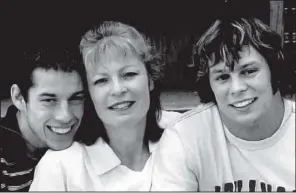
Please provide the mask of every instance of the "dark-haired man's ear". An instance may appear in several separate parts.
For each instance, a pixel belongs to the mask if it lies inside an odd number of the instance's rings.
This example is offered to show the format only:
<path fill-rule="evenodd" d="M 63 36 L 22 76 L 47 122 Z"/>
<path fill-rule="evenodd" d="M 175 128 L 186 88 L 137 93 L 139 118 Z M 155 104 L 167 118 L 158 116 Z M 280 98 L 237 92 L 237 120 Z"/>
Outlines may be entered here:
<path fill-rule="evenodd" d="M 151 92 L 154 88 L 154 82 L 150 76 L 149 78 L 149 89 Z"/>
<path fill-rule="evenodd" d="M 12 103 L 16 106 L 17 109 L 21 111 L 22 110 L 24 110 L 26 103 L 25 105 L 25 101 L 18 86 L 19 85 L 13 84 L 11 87 L 11 91 L 10 89 Z"/>

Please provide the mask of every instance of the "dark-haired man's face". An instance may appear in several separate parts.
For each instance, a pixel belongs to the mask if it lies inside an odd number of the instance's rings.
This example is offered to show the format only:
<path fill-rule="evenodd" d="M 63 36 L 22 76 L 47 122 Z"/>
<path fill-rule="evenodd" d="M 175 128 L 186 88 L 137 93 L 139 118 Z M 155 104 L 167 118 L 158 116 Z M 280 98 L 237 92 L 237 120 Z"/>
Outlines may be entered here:
<path fill-rule="evenodd" d="M 247 126 L 251 126 L 265 114 L 273 104 L 273 99 L 275 96 L 272 90 L 270 69 L 266 61 L 260 53 L 252 47 L 244 47 L 241 53 L 241 59 L 235 64 L 233 72 L 226 66 L 224 61 L 210 67 L 210 71 L 209 75 L 211 87 L 213 91 L 221 114 L 229 120 L 238 124 L 244 124 Z"/>
<path fill-rule="evenodd" d="M 76 71 L 70 72 L 64 72 L 51 69 L 47 70 L 43 69 L 35 69 L 33 72 L 33 85 L 28 92 L 28 98 L 25 110 L 21 111 L 22 120 L 26 120 L 21 124 L 26 124 L 29 129 L 25 135 L 31 136 L 33 143 L 39 147 L 47 147 L 55 150 L 59 150 L 67 148 L 72 144 L 74 136 L 80 124 L 83 115 L 84 103 L 83 85 L 80 76 Z"/>

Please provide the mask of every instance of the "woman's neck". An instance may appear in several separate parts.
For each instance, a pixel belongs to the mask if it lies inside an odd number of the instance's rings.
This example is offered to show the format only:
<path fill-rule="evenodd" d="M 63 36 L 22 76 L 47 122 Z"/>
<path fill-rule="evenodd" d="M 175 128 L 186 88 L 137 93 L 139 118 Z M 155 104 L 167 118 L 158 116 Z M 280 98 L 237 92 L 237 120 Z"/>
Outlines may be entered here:
<path fill-rule="evenodd" d="M 277 92 L 273 100 L 272 104 L 273 104 L 265 114 L 258 120 L 254 121 L 254 123 L 249 125 L 248 126 L 237 123 L 236 124 L 226 120 L 224 123 L 232 134 L 241 139 L 243 139 L 249 141 L 257 141 L 266 139 L 270 137 L 279 129 L 284 116 L 284 112 L 285 110 L 284 106 L 284 102 L 279 92 Z"/>
<path fill-rule="evenodd" d="M 109 140 L 109 144 L 112 149 L 119 158 L 121 160 L 122 164 L 133 170 L 140 171 L 144 168 L 145 164 L 149 157 L 149 147 L 144 142 L 144 137 L 146 126 L 146 119 L 138 123 L 133 125 L 127 125 L 119 127 L 109 126 L 105 126 L 106 128 Z"/>

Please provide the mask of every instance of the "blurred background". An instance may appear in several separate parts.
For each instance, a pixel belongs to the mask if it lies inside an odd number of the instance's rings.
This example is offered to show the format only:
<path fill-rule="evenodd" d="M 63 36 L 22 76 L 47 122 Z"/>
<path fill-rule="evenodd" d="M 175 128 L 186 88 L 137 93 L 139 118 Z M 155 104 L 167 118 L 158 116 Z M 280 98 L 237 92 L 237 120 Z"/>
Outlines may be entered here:
<path fill-rule="evenodd" d="M 182 111 L 192 108 L 199 103 L 198 94 L 195 90 L 196 71 L 192 61 L 192 46 L 217 17 L 222 17 L 228 14 L 242 14 L 256 16 L 271 26 L 280 33 L 285 41 L 285 50 L 293 60 L 296 50 L 296 5 L 295 0 L 222 0 L 174 1 L 118 1 L 111 0 L 107 1 L 96 0 L 72 1 L 67 0 L 59 1 L 39 1 L 31 0 L 26 1 L 0 0 L 1 41 L 0 86 L 1 109 L 5 109 L 9 104 L 9 90 L 14 79 L 19 73 L 17 66 L 22 64 L 16 59 L 22 56 L 23 52 L 32 50 L 40 46 L 60 44 L 66 47 L 78 46 L 82 35 L 89 29 L 105 20 L 113 20 L 122 22 L 133 26 L 151 38 L 153 44 L 162 54 L 163 63 L 165 64 L 163 86 L 162 102 L 165 109 Z M 5 115 L 5 110 L 1 110 L 1 116 Z"/>

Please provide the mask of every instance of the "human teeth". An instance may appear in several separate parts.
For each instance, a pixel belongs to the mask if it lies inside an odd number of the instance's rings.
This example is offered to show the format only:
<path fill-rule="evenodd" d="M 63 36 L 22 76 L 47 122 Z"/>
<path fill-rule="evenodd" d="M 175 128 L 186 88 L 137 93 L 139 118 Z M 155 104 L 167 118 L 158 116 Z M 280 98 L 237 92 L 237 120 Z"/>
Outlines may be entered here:
<path fill-rule="evenodd" d="M 253 102 L 253 99 L 248 99 L 250 100 L 245 100 L 245 101 L 233 104 L 233 106 L 238 107 L 243 107 L 248 105 Z"/>
<path fill-rule="evenodd" d="M 126 103 L 122 103 L 111 107 L 114 109 L 121 109 L 128 108 L 128 106 L 132 103 L 128 102 Z"/>
<path fill-rule="evenodd" d="M 68 133 L 71 129 L 71 127 L 65 128 L 51 127 L 51 130 L 56 133 L 63 134 Z"/>

